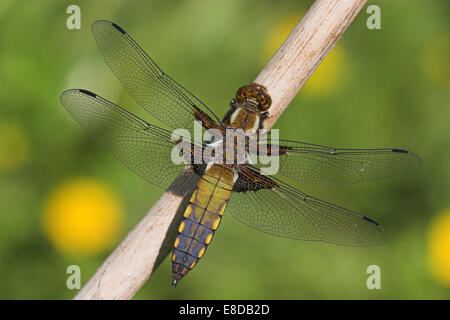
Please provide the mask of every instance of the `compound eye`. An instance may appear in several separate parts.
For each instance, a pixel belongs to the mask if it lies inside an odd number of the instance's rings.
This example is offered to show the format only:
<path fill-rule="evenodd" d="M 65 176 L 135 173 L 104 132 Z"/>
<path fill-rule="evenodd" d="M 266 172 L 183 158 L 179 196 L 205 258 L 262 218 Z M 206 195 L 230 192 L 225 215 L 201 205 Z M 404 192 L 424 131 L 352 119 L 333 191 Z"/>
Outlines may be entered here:
<path fill-rule="evenodd" d="M 242 87 L 240 88 L 239 88 L 236 94 L 236 99 L 239 101 L 237 102 L 243 103 L 248 95 L 248 93 L 246 89 L 246 87 Z"/>
<path fill-rule="evenodd" d="M 271 99 L 268 95 L 264 95 L 262 99 L 260 100 L 259 109 L 263 111 L 265 111 L 269 109 L 271 105 Z"/>

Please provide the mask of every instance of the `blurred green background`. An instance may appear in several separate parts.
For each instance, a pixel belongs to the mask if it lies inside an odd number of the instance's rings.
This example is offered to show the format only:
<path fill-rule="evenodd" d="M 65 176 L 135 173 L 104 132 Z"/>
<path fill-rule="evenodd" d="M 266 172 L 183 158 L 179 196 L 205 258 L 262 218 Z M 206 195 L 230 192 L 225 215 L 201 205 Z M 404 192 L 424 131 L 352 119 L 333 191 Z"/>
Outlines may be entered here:
<path fill-rule="evenodd" d="M 97 19 L 111 20 L 123 27 L 165 71 L 202 99 L 221 117 L 238 87 L 252 81 L 313 1 L 117 1 L 76 1 L 81 9 L 81 30 L 68 30 L 66 9 L 73 1 L 0 1 L 0 299 L 71 299 L 77 292 L 66 288 L 66 266 L 79 265 L 84 285 L 112 250 L 138 222 L 163 192 L 132 173 L 85 132 L 59 103 L 59 96 L 66 88 L 87 88 L 153 122 L 126 93 L 99 53 L 90 31 L 90 25 Z M 368 1 L 381 7 L 381 30 L 368 30 L 366 6 L 318 70 L 299 93 L 276 125 L 283 138 L 339 147 L 395 147 L 409 149 L 422 157 L 423 165 L 420 170 L 396 179 L 349 186 L 319 186 L 299 184 L 299 188 L 320 198 L 365 214 L 379 221 L 389 233 L 390 241 L 386 246 L 375 248 L 347 248 L 328 244 L 295 241 L 273 237 L 248 228 L 226 214 L 210 248 L 200 263 L 175 289 L 171 287 L 171 263 L 167 258 L 137 294 L 135 299 L 327 299 L 332 298 L 355 299 L 450 299 L 450 40 L 449 21 L 450 3 L 446 0 Z M 366 267 L 376 264 L 381 267 L 381 290 L 368 290 Z"/>

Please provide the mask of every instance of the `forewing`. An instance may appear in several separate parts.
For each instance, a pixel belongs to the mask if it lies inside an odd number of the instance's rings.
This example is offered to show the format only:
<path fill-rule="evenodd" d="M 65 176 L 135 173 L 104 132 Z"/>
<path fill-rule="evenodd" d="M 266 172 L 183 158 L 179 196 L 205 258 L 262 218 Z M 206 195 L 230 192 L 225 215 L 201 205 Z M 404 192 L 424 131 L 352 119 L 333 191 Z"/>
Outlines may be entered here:
<path fill-rule="evenodd" d="M 304 182 L 322 184 L 349 184 L 394 177 L 416 169 L 421 166 L 421 160 L 415 153 L 401 149 L 350 149 L 334 148 L 294 141 L 284 140 L 280 140 L 278 144 L 273 144 L 272 149 L 279 150 L 279 168 L 277 173 L 281 176 L 292 178 Z M 261 143 L 270 143 L 265 141 L 261 141 Z M 259 165 L 260 168 L 264 167 Z"/>
<path fill-rule="evenodd" d="M 387 243 L 387 235 L 382 227 L 374 220 L 357 213 L 310 196 L 279 180 L 265 177 L 260 186 L 260 190 L 254 191 L 250 190 L 233 193 L 226 210 L 239 221 L 263 232 L 277 236 L 300 240 L 323 241 L 345 246 L 378 246 Z M 240 173 L 246 175 L 253 180 L 255 174 L 250 171 L 244 171 Z M 269 184 L 277 185 L 267 190 Z M 249 187 L 255 188 L 255 185 Z"/>
<path fill-rule="evenodd" d="M 114 23 L 100 19 L 92 25 L 92 31 L 100 51 L 109 66 L 133 98 L 147 111 L 156 118 L 163 122 L 172 129 L 181 128 L 191 128 L 192 124 L 195 119 L 208 122 L 209 127 L 221 127 L 221 122 L 207 106 L 187 90 L 163 72 L 134 40 L 128 33 Z"/>

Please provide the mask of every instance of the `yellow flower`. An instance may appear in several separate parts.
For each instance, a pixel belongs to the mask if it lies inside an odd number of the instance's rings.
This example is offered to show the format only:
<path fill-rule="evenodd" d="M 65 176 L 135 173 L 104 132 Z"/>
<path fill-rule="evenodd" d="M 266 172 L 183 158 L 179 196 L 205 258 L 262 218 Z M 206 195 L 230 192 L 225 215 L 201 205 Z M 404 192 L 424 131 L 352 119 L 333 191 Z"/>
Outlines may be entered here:
<path fill-rule="evenodd" d="M 323 96 L 334 92 L 339 89 L 342 82 L 342 75 L 344 74 L 345 54 L 344 49 L 338 45 L 331 50 L 313 74 L 307 81 L 301 91 L 302 94 L 314 96 Z M 263 60 L 265 64 L 271 58 L 300 20 L 303 15 L 304 14 L 300 13 L 295 15 L 291 15 L 281 20 L 281 22 L 273 28 L 266 38 L 265 45 L 263 52 Z"/>
<path fill-rule="evenodd" d="M 30 148 L 30 140 L 28 135 L 21 124 L 13 123 L 0 123 L 0 171 L 9 171 L 20 167 L 29 158 Z"/>
<path fill-rule="evenodd" d="M 429 263 L 430 271 L 437 281 L 450 288 L 450 208 L 446 208 L 433 219 L 429 229 L 428 243 Z"/>
<path fill-rule="evenodd" d="M 275 53 L 297 24 L 301 19 L 304 13 L 299 13 L 295 15 L 291 14 L 283 19 L 276 25 L 275 25 L 267 35 L 265 40 L 265 44 L 262 57 L 263 63 L 267 63 L 269 60 Z"/>
<path fill-rule="evenodd" d="M 438 85 L 445 87 L 450 88 L 450 65 L 448 62 L 448 58 L 450 54 L 450 34 L 445 34 L 434 38 L 430 41 L 424 46 L 425 49 L 422 56 L 422 66 L 426 75 Z"/>
<path fill-rule="evenodd" d="M 301 90 L 302 95 L 303 94 L 314 96 L 323 96 L 337 91 L 342 83 L 342 75 L 344 74 L 345 54 L 343 47 L 336 45 L 329 53 L 307 81 Z"/>
<path fill-rule="evenodd" d="M 123 216 L 120 202 L 114 192 L 101 182 L 90 178 L 77 178 L 68 181 L 59 186 L 51 193 L 46 202 L 42 223 L 43 232 L 55 247 L 64 253 L 80 255 L 86 256 L 95 254 L 109 248 L 116 240 L 122 225 L 122 220 Z"/>

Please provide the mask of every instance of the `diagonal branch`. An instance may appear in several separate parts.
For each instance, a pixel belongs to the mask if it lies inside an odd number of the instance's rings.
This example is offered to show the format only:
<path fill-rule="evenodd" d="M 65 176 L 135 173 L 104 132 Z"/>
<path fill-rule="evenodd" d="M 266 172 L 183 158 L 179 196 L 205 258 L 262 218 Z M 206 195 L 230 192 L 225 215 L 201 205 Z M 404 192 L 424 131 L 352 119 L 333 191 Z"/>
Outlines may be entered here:
<path fill-rule="evenodd" d="M 131 299 L 171 250 L 176 236 L 176 231 L 181 220 L 184 209 L 187 203 L 187 196 L 193 192 L 199 178 L 187 169 L 161 197 L 148 213 L 113 252 L 75 297 L 75 299 Z M 317 0 L 254 81 L 266 87 L 272 99 L 269 118 L 264 122 L 264 126 L 267 130 L 273 125 L 306 81 L 333 47 L 364 5 L 367 0 Z M 187 184 L 192 188 L 186 188 Z"/>

